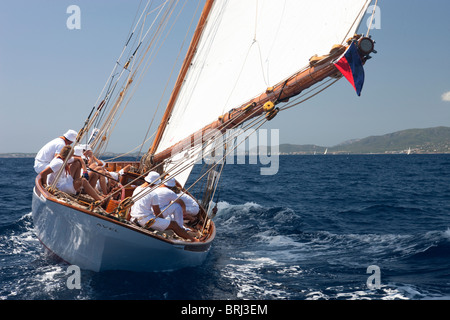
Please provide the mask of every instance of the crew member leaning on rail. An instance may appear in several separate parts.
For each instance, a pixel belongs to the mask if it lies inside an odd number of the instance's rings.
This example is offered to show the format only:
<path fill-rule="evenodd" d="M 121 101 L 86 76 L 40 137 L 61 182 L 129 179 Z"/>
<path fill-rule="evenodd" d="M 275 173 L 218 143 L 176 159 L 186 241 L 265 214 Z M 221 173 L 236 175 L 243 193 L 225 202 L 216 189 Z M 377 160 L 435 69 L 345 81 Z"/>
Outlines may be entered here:
<path fill-rule="evenodd" d="M 71 145 L 75 140 L 77 136 L 77 132 L 73 130 L 68 130 L 65 134 L 46 143 L 38 152 L 35 158 L 34 167 L 37 174 L 38 174 L 47 167 L 52 160 L 61 150 L 65 145 Z"/>
<path fill-rule="evenodd" d="M 74 158 L 75 160 L 70 164 L 66 164 L 64 171 L 59 178 L 56 184 L 56 188 L 71 195 L 75 195 L 81 191 L 82 186 L 85 192 L 97 201 L 104 200 L 104 197 L 99 195 L 97 192 L 84 177 L 81 177 L 82 160 L 78 158 Z M 41 173 L 41 182 L 43 186 L 46 184 L 51 185 L 54 183 L 57 173 L 64 164 L 66 159 L 72 151 L 72 146 L 67 145 L 62 148 L 60 152 Z"/>

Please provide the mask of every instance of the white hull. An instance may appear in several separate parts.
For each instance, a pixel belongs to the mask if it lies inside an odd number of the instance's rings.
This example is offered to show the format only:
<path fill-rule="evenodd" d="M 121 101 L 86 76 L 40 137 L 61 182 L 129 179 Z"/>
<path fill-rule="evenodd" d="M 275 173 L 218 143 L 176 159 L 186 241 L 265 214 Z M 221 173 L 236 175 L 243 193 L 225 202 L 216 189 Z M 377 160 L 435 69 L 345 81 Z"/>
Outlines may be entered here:
<path fill-rule="evenodd" d="M 80 210 L 62 203 L 48 199 L 43 195 L 39 195 L 35 188 L 33 192 L 32 215 L 36 234 L 45 247 L 68 263 L 78 266 L 83 269 L 99 272 L 105 270 L 154 271 L 168 271 L 200 265 L 205 260 L 214 235 L 210 236 L 210 241 L 202 243 L 189 243 L 181 241 L 170 241 L 156 237 L 149 232 L 136 226 L 124 224 L 104 216 Z"/>

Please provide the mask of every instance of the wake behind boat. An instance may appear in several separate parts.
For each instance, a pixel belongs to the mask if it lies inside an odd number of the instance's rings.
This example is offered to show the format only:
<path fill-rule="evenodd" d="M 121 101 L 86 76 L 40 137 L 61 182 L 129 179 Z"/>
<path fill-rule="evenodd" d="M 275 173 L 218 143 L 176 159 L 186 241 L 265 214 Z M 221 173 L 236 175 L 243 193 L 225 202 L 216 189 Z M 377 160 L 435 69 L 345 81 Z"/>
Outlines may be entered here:
<path fill-rule="evenodd" d="M 37 236 L 46 248 L 69 263 L 93 271 L 114 270 L 153 271 L 172 270 L 202 264 L 215 238 L 216 230 L 214 222 L 220 177 L 227 159 L 249 135 L 283 111 L 309 99 L 345 76 L 360 96 L 364 78 L 363 65 L 374 50 L 374 42 L 367 36 L 355 34 L 371 1 L 358 0 L 328 1 L 286 1 L 282 4 L 277 0 L 256 1 L 224 0 L 206 1 L 164 113 L 156 129 L 149 127 L 139 148 L 148 140 L 147 133 L 152 131 L 150 147 L 137 161 L 123 162 L 111 160 L 105 162 L 102 173 L 93 169 L 103 183 L 111 181 L 120 173 L 120 186 L 104 193 L 100 201 L 85 192 L 66 192 L 57 187 L 76 148 L 82 146 L 99 158 L 105 153 L 115 125 L 131 98 L 147 68 L 162 40 L 168 37 L 173 20 L 178 16 L 178 1 L 166 0 L 155 5 L 151 0 L 142 9 L 105 86 L 74 142 L 74 147 L 56 174 L 56 179 L 48 184 L 42 179 L 42 173 L 38 174 L 33 194 L 32 212 Z M 196 199 L 199 211 L 196 216 L 179 223 L 188 233 L 190 239 L 170 230 L 157 230 L 152 223 L 141 225 L 133 218 L 131 212 L 138 201 L 164 185 L 171 177 L 176 179 L 180 194 L 169 206 L 173 206 L 184 194 Z M 137 195 L 135 189 L 145 184 L 149 172 L 157 172 L 161 181 Z M 192 178 L 192 167 L 200 163 L 204 165 L 199 175 Z M 161 213 L 153 211 L 157 218 Z"/>

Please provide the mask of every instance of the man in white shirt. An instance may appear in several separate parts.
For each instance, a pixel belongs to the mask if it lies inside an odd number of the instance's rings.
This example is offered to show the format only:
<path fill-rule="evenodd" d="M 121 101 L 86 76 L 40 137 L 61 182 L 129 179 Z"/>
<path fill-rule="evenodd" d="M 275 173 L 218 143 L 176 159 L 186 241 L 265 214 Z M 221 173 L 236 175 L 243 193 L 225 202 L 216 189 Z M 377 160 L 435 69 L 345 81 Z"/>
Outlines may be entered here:
<path fill-rule="evenodd" d="M 34 168 L 37 174 L 41 173 L 49 164 L 65 145 L 69 145 L 73 143 L 77 136 L 77 132 L 73 130 L 68 130 L 64 135 L 54 139 L 49 142 L 42 147 L 36 155 L 34 164 Z"/>
<path fill-rule="evenodd" d="M 186 207 L 186 213 L 189 215 L 195 216 L 198 214 L 199 210 L 199 205 L 197 201 L 190 195 L 186 193 L 181 193 L 176 195 L 180 197 L 180 199 L 185 203 Z"/>
<path fill-rule="evenodd" d="M 145 182 L 141 185 L 137 187 L 134 191 L 132 195 L 132 199 L 137 199 L 131 208 L 130 215 L 132 219 L 134 218 L 139 225 L 144 226 L 150 219 L 155 218 L 152 206 L 158 204 L 154 191 L 148 191 L 152 188 L 156 188 L 156 185 L 160 183 L 159 174 L 155 172 L 151 172 L 144 178 Z M 158 220 L 154 225 L 155 229 L 162 229 L 161 231 L 165 230 L 168 226 L 168 222 L 160 221 Z"/>
<path fill-rule="evenodd" d="M 82 186 L 86 193 L 96 200 L 99 201 L 104 200 L 95 190 L 84 177 L 81 177 L 81 167 L 80 160 L 76 160 L 70 165 L 66 162 L 66 167 L 60 176 L 56 183 L 56 188 L 66 193 L 74 195 L 81 190 Z M 62 148 L 60 152 L 41 173 L 41 183 L 44 187 L 45 184 L 49 185 L 53 184 L 59 171 L 72 150 L 72 146 L 68 145 Z"/>
<path fill-rule="evenodd" d="M 198 213 L 200 209 L 198 202 L 189 194 L 183 191 L 177 184 L 176 180 L 173 177 L 165 182 L 165 186 L 169 189 L 176 194 L 176 198 L 179 200 L 178 203 L 183 203 L 184 205 L 183 214 L 183 218 L 191 221 L 195 221 Z M 173 194 L 170 196 L 173 197 Z"/>
<path fill-rule="evenodd" d="M 157 189 L 155 191 L 158 197 L 159 205 L 160 210 L 165 218 L 168 217 L 177 222 L 180 227 L 183 227 L 184 222 L 183 220 L 183 216 L 186 212 L 186 205 L 182 200 L 178 198 L 177 194 L 169 188 L 175 186 L 175 181 L 172 177 L 164 183 L 164 185 Z"/>
<path fill-rule="evenodd" d="M 183 210 L 182 205 L 175 203 L 168 207 L 171 201 L 175 200 L 178 197 L 173 193 L 175 198 L 165 190 L 172 192 L 163 186 L 158 187 L 156 186 L 160 183 L 159 174 L 155 172 L 150 172 L 146 177 L 144 183 L 135 189 L 132 198 L 137 199 L 131 209 L 130 216 L 141 226 L 146 228 L 150 227 L 159 231 L 172 230 L 179 236 L 183 238 L 188 239 L 194 242 L 198 242 L 199 240 L 193 237 L 182 228 L 183 224 Z M 148 188 L 156 188 L 149 192 Z"/>

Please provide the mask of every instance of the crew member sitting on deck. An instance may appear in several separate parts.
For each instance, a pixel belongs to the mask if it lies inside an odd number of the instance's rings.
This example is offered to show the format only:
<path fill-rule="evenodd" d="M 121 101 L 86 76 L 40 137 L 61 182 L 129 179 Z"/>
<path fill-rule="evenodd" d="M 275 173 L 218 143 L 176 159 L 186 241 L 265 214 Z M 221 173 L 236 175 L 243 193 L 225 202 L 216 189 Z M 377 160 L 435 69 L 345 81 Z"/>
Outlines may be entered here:
<path fill-rule="evenodd" d="M 114 197 L 120 198 L 121 194 L 122 193 L 115 192 L 117 191 L 123 187 L 119 180 L 120 176 L 121 175 L 117 172 L 112 172 L 106 171 L 106 175 L 108 176 L 106 184 L 106 190 L 107 194 L 114 193 L 112 194 L 116 193 Z M 101 188 L 100 184 L 98 182 L 97 187 L 97 188 Z"/>
<path fill-rule="evenodd" d="M 49 142 L 42 147 L 38 152 L 35 158 L 34 167 L 37 174 L 44 170 L 65 145 L 69 145 L 73 143 L 77 136 L 77 132 L 73 130 L 68 130 L 64 135 L 54 139 Z"/>
<path fill-rule="evenodd" d="M 106 167 L 96 168 L 100 170 L 96 172 L 100 175 L 96 185 L 96 190 L 101 193 L 107 195 L 111 196 L 115 200 L 119 200 L 121 196 L 121 192 L 119 192 L 123 187 L 121 182 L 121 178 L 124 174 L 132 165 L 127 165 L 126 167 L 121 169 L 118 171 L 110 171 L 105 168 Z"/>
<path fill-rule="evenodd" d="M 80 172 L 81 176 L 85 178 L 94 189 L 99 179 L 99 175 L 98 173 L 89 171 L 87 163 L 85 159 L 84 150 L 85 147 L 82 145 L 78 145 L 74 147 L 74 149 L 73 158 L 79 161 L 81 168 Z"/>
<path fill-rule="evenodd" d="M 84 177 L 81 177 L 81 163 L 77 160 L 69 164 L 67 163 L 63 171 L 56 184 L 56 188 L 66 193 L 74 195 L 81 191 L 81 187 L 83 187 L 85 192 L 97 201 L 104 200 L 95 190 Z M 56 175 L 62 166 L 72 150 L 72 146 L 68 145 L 62 148 L 60 152 L 41 173 L 41 182 L 44 187 L 45 184 L 52 185 L 56 178 Z"/>
<path fill-rule="evenodd" d="M 168 180 L 165 184 L 166 187 L 175 192 L 176 196 L 185 204 L 185 209 L 183 215 L 184 219 L 191 221 L 195 221 L 197 219 L 196 217 L 200 209 L 197 201 L 189 194 L 183 191 L 182 190 L 179 184 L 174 178 Z"/>
<path fill-rule="evenodd" d="M 92 187 L 96 188 L 99 181 L 102 187 L 103 194 L 107 194 L 106 189 L 106 179 L 104 178 L 106 171 L 103 166 L 106 164 L 102 161 L 97 159 L 93 154 L 91 148 L 87 145 L 79 145 L 75 147 L 75 155 L 79 156 L 82 161 L 83 175 L 89 182 Z"/>
<path fill-rule="evenodd" d="M 153 229 L 161 231 L 170 230 L 174 231 L 179 236 L 185 239 L 188 239 L 194 242 L 200 241 L 186 232 L 183 227 L 183 210 L 179 203 L 173 203 L 172 205 L 168 206 L 172 200 L 176 199 L 176 194 L 174 199 L 170 200 L 166 191 L 173 192 L 163 186 L 157 187 L 160 183 L 159 174 L 156 172 L 150 172 L 145 178 L 145 182 L 136 188 L 133 194 L 132 199 L 140 197 L 131 208 L 130 214 L 133 220 L 141 226 L 147 228 L 151 227 Z"/>

